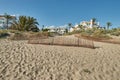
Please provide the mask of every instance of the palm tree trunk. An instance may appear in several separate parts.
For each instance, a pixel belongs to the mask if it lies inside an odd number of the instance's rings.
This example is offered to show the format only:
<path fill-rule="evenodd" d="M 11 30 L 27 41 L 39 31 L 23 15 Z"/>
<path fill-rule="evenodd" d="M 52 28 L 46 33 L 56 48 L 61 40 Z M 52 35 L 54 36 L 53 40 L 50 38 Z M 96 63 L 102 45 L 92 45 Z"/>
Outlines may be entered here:
<path fill-rule="evenodd" d="M 8 30 L 8 20 L 6 20 L 6 27 Z"/>

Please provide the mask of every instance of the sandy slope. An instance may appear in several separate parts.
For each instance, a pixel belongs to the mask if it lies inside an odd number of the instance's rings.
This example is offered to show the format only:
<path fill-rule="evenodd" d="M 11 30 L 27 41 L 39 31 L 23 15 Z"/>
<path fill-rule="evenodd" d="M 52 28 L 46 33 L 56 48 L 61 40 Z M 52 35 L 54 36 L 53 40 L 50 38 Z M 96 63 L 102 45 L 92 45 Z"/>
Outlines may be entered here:
<path fill-rule="evenodd" d="M 0 40 L 0 80 L 120 80 L 120 45 L 115 44 L 111 44 L 105 43 L 95 42 L 96 49 L 92 49 L 79 47 L 56 46 L 29 44 L 27 44 L 27 41 L 16 41 Z"/>

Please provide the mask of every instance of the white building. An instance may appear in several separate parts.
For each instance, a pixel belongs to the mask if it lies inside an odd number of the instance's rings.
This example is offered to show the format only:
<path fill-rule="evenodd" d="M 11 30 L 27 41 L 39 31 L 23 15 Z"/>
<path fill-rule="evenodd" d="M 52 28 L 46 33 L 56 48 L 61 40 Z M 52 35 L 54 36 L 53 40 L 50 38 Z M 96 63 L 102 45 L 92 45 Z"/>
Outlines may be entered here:
<path fill-rule="evenodd" d="M 49 29 L 48 32 L 55 32 L 59 34 L 63 34 L 67 31 L 66 30 L 65 28 L 59 28 L 56 27 L 52 28 L 46 28 Z"/>
<path fill-rule="evenodd" d="M 99 27 L 100 26 L 99 22 L 93 22 L 92 18 L 90 21 L 83 21 L 79 24 L 87 28 Z"/>
<path fill-rule="evenodd" d="M 77 31 L 75 30 L 80 30 L 80 28 L 79 25 L 80 25 L 84 27 L 85 29 L 89 28 L 98 27 L 100 26 L 99 22 L 93 22 L 92 18 L 90 21 L 84 21 L 80 22 L 80 24 L 78 25 L 77 23 L 74 27 L 70 28 L 70 32 Z"/>
<path fill-rule="evenodd" d="M 74 31 L 74 27 L 71 27 L 69 32 L 73 32 Z"/>

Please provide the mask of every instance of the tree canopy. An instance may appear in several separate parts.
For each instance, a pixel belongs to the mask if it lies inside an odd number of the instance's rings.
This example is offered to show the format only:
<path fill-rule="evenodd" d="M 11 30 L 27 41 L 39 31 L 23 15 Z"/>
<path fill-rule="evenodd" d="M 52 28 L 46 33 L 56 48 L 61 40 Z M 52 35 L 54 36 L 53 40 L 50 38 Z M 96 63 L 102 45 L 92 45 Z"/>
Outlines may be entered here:
<path fill-rule="evenodd" d="M 107 29 L 110 29 L 108 28 L 113 25 L 112 24 L 111 22 L 107 22 L 106 25 L 107 25 Z"/>

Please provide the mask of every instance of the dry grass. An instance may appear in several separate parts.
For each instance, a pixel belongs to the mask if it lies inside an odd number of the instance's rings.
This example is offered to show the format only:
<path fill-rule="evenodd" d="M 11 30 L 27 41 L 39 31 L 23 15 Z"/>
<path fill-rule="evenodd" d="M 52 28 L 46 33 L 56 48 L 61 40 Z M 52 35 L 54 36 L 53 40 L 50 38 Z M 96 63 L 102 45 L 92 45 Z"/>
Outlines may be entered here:
<path fill-rule="evenodd" d="M 104 38 L 99 38 L 88 36 L 82 36 L 79 34 L 75 34 L 75 37 L 81 38 L 89 40 L 91 40 L 99 42 L 111 43 L 116 44 L 120 44 L 120 39 L 114 38 L 106 38 L 108 39 Z"/>
<path fill-rule="evenodd" d="M 15 40 L 29 40 L 34 39 L 47 38 L 48 37 L 48 33 L 42 32 L 14 32 L 16 33 L 12 33 L 11 37 L 8 39 Z"/>

